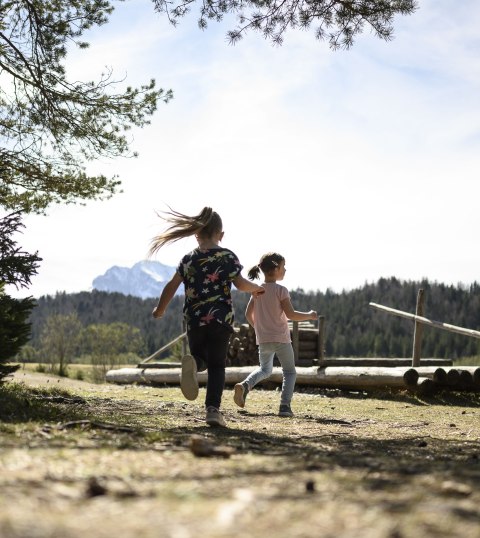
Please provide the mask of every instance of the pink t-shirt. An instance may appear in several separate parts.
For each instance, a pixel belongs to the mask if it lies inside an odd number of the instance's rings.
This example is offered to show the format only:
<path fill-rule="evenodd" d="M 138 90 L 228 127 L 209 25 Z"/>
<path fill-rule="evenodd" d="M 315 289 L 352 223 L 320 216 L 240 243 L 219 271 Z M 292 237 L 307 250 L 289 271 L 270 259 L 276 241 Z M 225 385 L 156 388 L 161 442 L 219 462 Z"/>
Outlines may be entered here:
<path fill-rule="evenodd" d="M 254 298 L 254 324 L 257 344 L 270 342 L 287 343 L 291 343 L 290 331 L 288 324 L 288 320 L 281 306 L 281 301 L 290 298 L 289 293 L 287 288 L 276 283 L 262 283 L 261 286 L 265 289 L 265 293 Z"/>

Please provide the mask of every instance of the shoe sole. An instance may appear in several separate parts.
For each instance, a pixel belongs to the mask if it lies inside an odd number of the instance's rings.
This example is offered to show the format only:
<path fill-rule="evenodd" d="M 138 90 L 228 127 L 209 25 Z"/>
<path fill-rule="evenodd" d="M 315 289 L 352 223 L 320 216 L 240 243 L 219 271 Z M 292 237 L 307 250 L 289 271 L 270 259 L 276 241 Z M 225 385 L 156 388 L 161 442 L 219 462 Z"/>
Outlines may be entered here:
<path fill-rule="evenodd" d="M 278 416 L 281 417 L 292 417 L 295 415 L 291 414 L 283 413 L 281 415 L 279 412 Z"/>
<path fill-rule="evenodd" d="M 239 407 L 244 408 L 245 404 L 244 393 L 244 389 L 242 385 L 240 384 L 236 384 L 234 388 L 234 401 Z"/>
<path fill-rule="evenodd" d="M 197 368 L 195 360 L 191 355 L 185 355 L 182 360 L 182 364 L 180 380 L 180 387 L 182 392 L 186 399 L 190 400 L 194 400 L 198 397 L 199 389 L 197 377 Z"/>
<path fill-rule="evenodd" d="M 219 419 L 207 419 L 206 421 L 207 425 L 214 427 L 226 427 L 226 423 L 218 420 Z"/>

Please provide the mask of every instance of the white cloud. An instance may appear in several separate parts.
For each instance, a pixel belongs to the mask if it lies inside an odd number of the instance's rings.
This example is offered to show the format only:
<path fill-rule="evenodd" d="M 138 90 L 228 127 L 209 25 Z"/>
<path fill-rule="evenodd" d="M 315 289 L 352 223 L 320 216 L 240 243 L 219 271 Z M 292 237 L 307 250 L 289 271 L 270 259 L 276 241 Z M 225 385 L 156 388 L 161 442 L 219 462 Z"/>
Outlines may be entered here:
<path fill-rule="evenodd" d="M 426 278 L 451 283 L 475 281 L 480 258 L 476 235 L 479 225 L 477 177 L 479 112 L 476 104 L 480 80 L 477 32 L 480 6 L 469 0 L 452 10 L 450 2 L 423 0 L 418 14 L 397 20 L 395 41 L 386 43 L 364 33 L 350 51 L 333 52 L 307 32 L 290 32 L 282 48 L 275 48 L 254 33 L 232 48 L 223 37 L 231 21 L 198 31 L 194 14 L 175 29 L 154 12 L 150 0 L 119 4 L 111 22 L 94 33 L 90 52 L 76 52 L 71 70 L 77 77 L 93 78 L 107 65 L 133 85 L 155 77 L 161 87 L 175 89 L 175 98 L 170 104 L 160 107 L 149 128 L 134 131 L 134 149 L 141 151 L 139 159 L 92 163 L 92 170 L 121 174 L 124 193 L 107 202 L 51 210 L 49 218 L 27 217 L 22 246 L 39 252 L 45 259 L 30 291 L 33 295 L 88 289 L 93 279 L 113 265 L 130 266 L 145 257 L 151 237 L 161 228 L 155 212 L 169 206 L 192 215 L 208 204 L 222 214 L 226 232 L 224 244 L 234 250 L 248 270 L 265 251 L 278 250 L 287 257 L 287 287 L 348 289 L 383 276 L 410 279 Z M 166 247 L 156 258 L 172 266 L 196 242 L 192 239 Z"/>

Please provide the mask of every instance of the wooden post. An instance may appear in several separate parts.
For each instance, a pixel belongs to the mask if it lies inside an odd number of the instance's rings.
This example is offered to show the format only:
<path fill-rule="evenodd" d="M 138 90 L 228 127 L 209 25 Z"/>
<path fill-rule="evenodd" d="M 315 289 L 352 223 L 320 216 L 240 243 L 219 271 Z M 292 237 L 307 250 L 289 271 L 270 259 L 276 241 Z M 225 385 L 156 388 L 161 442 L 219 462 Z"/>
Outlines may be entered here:
<path fill-rule="evenodd" d="M 325 329 L 325 316 L 319 316 L 318 321 L 318 360 L 320 364 L 324 359 L 325 341 L 325 335 L 324 337 Z"/>
<path fill-rule="evenodd" d="M 294 358 L 295 362 L 298 362 L 299 356 L 299 325 L 297 321 L 293 321 L 292 328 L 292 342 L 294 353 Z"/>
<path fill-rule="evenodd" d="M 420 365 L 421 348 L 423 329 L 423 324 L 416 319 L 415 321 L 414 336 L 413 345 L 412 362 L 412 366 L 415 367 Z M 417 296 L 416 312 L 416 316 L 423 317 L 424 313 L 424 289 L 419 289 Z"/>

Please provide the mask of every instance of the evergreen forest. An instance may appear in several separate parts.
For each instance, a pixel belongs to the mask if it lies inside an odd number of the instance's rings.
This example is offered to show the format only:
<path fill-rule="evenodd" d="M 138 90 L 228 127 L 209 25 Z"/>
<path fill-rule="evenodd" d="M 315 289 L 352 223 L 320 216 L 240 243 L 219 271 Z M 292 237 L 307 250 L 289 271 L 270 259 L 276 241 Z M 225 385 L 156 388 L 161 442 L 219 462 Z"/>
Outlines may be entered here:
<path fill-rule="evenodd" d="M 402 281 L 392 277 L 379 279 L 376 283 L 366 284 L 360 288 L 338 293 L 330 290 L 309 292 L 299 289 L 290 292 L 292 303 L 296 310 L 307 310 L 314 309 L 325 318 L 326 357 L 411 357 L 413 341 L 414 322 L 379 311 L 368 305 L 372 302 L 414 314 L 419 289 L 424 289 L 425 301 L 424 316 L 430 319 L 470 329 L 480 330 L 480 283 L 452 286 L 426 280 L 418 281 Z M 64 293 L 39 298 L 30 316 L 31 328 L 31 338 L 29 344 L 35 349 L 39 348 L 43 328 L 51 316 L 75 314 L 83 326 L 102 324 L 122 323 L 138 329 L 144 341 L 144 352 L 147 357 L 183 332 L 182 323 L 183 297 L 178 296 L 173 299 L 162 320 L 154 320 L 150 315 L 158 299 L 142 299 L 117 293 L 93 291 L 70 294 Z M 480 355 L 480 340 L 424 325 L 421 356 L 452 359 Z M 236 324 L 246 323 L 244 313 L 249 295 L 233 290 Z"/>

